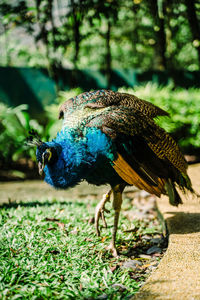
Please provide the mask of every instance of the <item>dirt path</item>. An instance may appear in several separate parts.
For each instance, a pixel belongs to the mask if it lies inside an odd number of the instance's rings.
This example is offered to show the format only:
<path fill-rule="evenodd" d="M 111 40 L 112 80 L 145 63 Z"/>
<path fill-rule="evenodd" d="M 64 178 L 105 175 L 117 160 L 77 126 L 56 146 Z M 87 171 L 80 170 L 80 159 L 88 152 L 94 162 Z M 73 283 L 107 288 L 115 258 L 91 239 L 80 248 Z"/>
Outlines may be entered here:
<path fill-rule="evenodd" d="M 109 187 L 103 186 L 99 187 L 95 187 L 84 182 L 77 186 L 77 187 L 66 190 L 56 190 L 42 181 L 34 180 L 33 181 L 15 182 L 6 182 L 0 183 L 0 203 L 10 202 L 17 201 L 25 201 L 43 199 L 43 198 L 47 199 L 55 197 L 57 199 L 76 199 L 77 197 L 81 198 L 88 197 L 94 198 L 98 197 L 102 197 L 102 194 L 108 191 Z"/>
<path fill-rule="evenodd" d="M 176 208 L 169 205 L 167 197 L 163 197 L 158 203 L 158 207 L 166 222 L 169 232 L 169 243 L 168 248 L 156 271 L 150 276 L 146 283 L 137 295 L 133 299 L 151 300 L 155 299 L 160 300 L 168 299 L 175 300 L 200 300 L 200 198 L 194 197 L 183 197 L 184 204 Z M 189 171 L 195 190 L 200 194 L 200 164 L 190 167 Z"/>

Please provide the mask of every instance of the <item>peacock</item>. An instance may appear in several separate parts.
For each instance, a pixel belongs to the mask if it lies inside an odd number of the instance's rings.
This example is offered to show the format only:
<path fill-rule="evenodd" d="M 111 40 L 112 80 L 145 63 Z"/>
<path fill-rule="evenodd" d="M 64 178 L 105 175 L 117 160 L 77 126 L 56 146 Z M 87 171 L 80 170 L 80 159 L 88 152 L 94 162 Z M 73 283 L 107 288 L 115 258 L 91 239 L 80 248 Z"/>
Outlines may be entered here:
<path fill-rule="evenodd" d="M 190 179 L 187 174 L 187 163 L 174 139 L 163 129 L 157 125 L 154 119 L 159 116 L 169 116 L 167 112 L 149 102 L 132 95 L 108 90 L 98 90 L 83 93 L 64 102 L 61 106 L 59 112 L 59 118 L 63 120 L 62 129 L 52 141 L 45 143 L 32 135 L 32 143 L 37 144 L 36 156 L 40 173 L 45 172 L 45 181 L 57 189 L 66 189 L 75 186 L 85 179 L 89 184 L 100 185 L 109 184 L 110 188 L 96 207 L 95 216 L 95 226 L 97 235 L 100 235 L 99 224 L 100 217 L 105 227 L 107 226 L 104 214 L 106 202 L 110 200 L 111 194 L 113 195 L 114 223 L 111 242 L 108 248 L 114 256 L 118 255 L 115 243 L 119 218 L 122 202 L 122 194 L 125 187 L 133 185 L 142 190 L 159 197 L 163 194 L 168 195 L 170 204 L 176 206 L 182 203 L 177 187 L 184 193 L 188 191 L 194 193 Z"/>

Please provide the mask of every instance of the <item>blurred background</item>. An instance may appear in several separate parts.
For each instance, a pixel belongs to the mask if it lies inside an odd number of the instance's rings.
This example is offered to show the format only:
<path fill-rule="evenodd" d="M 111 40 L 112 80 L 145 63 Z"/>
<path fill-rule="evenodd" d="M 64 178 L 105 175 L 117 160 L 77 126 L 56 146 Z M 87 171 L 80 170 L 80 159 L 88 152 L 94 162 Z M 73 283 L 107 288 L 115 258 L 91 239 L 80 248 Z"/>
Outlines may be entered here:
<path fill-rule="evenodd" d="M 35 149 L 27 147 L 24 142 L 30 129 L 37 130 L 43 141 L 53 138 L 63 125 L 57 118 L 58 108 L 61 102 L 82 92 L 92 89 L 108 88 L 117 91 L 132 93 L 157 105 L 168 111 L 171 115 L 171 119 L 165 118 L 158 120 L 159 124 L 174 136 L 183 151 L 190 162 L 198 162 L 200 155 L 200 4 L 199 0 L 85 0 L 1 0 L 0 5 L 0 180 L 9 180 L 33 178 L 37 175 L 35 159 Z"/>

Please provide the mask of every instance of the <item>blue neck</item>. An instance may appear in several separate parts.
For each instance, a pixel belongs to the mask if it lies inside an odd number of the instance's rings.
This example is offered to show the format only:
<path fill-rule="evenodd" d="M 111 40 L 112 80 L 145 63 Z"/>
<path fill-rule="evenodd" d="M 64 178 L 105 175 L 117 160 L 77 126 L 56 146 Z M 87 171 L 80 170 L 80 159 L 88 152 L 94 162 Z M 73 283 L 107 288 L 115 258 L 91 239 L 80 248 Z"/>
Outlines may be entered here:
<path fill-rule="evenodd" d="M 45 181 L 56 188 L 60 188 L 64 189 L 68 187 L 72 187 L 81 182 L 83 179 L 87 179 L 87 174 L 91 173 L 95 165 L 96 164 L 101 162 L 101 158 L 103 158 L 102 163 L 105 159 L 111 163 L 114 159 L 114 150 L 110 138 L 108 137 L 98 129 L 94 128 L 88 128 L 84 129 L 83 135 L 79 136 L 77 132 L 71 129 L 66 128 L 62 130 L 52 142 L 47 143 L 47 145 L 52 146 L 57 145 L 61 150 L 57 161 L 53 164 L 45 166 Z"/>

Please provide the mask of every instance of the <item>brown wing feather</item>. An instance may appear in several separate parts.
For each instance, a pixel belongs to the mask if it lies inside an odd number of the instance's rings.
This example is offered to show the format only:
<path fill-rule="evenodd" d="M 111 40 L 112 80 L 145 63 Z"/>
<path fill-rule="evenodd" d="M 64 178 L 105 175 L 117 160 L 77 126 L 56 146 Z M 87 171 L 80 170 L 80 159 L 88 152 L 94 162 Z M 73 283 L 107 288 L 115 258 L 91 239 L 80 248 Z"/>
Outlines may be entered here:
<path fill-rule="evenodd" d="M 59 110 L 59 119 L 64 118 L 64 113 L 68 111 L 69 109 L 72 110 L 76 109 L 79 106 L 87 107 L 92 109 L 96 109 L 108 107 L 112 106 L 113 107 L 120 107 L 118 106 L 129 108 L 135 111 L 139 111 L 150 118 L 153 118 L 157 116 L 166 116 L 170 115 L 167 112 L 160 108 L 145 100 L 139 98 L 134 95 L 124 93 L 114 92 L 110 90 L 98 90 L 96 91 L 92 91 L 83 93 L 73 98 L 69 99 L 62 104 Z"/>
<path fill-rule="evenodd" d="M 106 111 L 102 112 L 102 114 L 90 122 L 89 126 L 94 126 L 98 127 L 102 129 L 102 132 L 104 126 L 113 130 L 113 137 L 122 133 L 131 136 L 138 135 L 144 138 L 148 145 L 157 156 L 161 159 L 166 159 L 170 161 L 178 170 L 184 174 L 186 174 L 187 164 L 177 144 L 169 134 L 163 129 L 157 125 L 154 121 L 143 114 L 139 111 L 135 112 L 126 107 L 111 107 Z"/>
<path fill-rule="evenodd" d="M 163 192 L 165 195 L 165 188 L 164 190 L 165 180 L 160 178 L 158 180 L 158 184 L 159 185 L 155 186 L 150 185 L 141 178 L 130 166 L 118 152 L 118 156 L 116 160 L 112 162 L 114 163 L 113 167 L 120 177 L 129 184 L 137 186 L 140 189 L 142 189 L 152 194 L 154 194 L 159 197 Z"/>
<path fill-rule="evenodd" d="M 115 92 L 108 90 L 104 90 L 105 94 L 100 97 L 96 98 L 95 101 L 87 103 L 87 105 L 85 106 L 95 109 L 112 106 L 115 107 L 120 107 L 118 106 L 129 108 L 133 110 L 134 111 L 139 111 L 150 118 L 154 118 L 157 116 L 169 116 L 168 112 L 167 112 L 153 104 L 145 100 L 138 98 L 137 96 L 125 93 Z"/>

